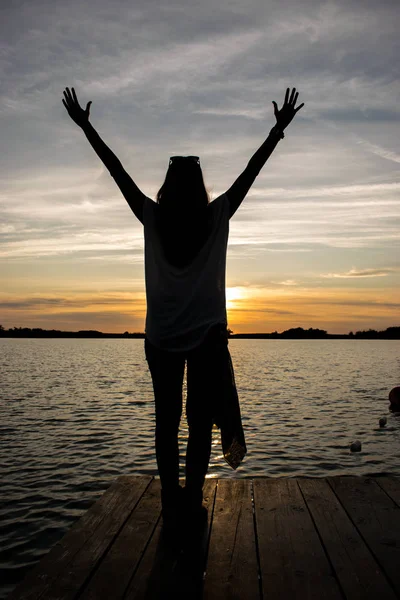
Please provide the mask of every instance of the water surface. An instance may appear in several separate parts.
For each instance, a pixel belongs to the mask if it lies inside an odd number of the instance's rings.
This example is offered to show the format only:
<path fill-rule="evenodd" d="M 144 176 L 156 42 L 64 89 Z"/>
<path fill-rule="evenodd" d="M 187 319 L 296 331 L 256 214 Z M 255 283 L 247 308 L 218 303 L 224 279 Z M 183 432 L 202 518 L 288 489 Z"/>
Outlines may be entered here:
<path fill-rule="evenodd" d="M 157 474 L 154 450 L 154 409 L 152 383 L 144 356 L 143 339 L 22 339 L 2 338 L 0 342 L 1 399 L 0 406 L 0 462 L 1 484 L 0 523 L 0 599 L 5 598 L 25 574 L 65 533 L 71 526 L 120 474 Z M 229 342 L 240 400 L 248 454 L 237 471 L 233 471 L 223 459 L 218 429 L 214 431 L 209 477 L 283 477 L 386 474 L 400 476 L 399 451 L 400 415 L 389 412 L 388 394 L 391 388 L 400 384 L 400 340 L 252 340 L 234 339 Z M 182 477 L 187 430 L 183 412 L 180 434 Z M 350 453 L 350 443 L 361 440 L 362 452 Z M 378 423 L 381 416 L 387 416 L 387 425 L 382 430 Z"/>

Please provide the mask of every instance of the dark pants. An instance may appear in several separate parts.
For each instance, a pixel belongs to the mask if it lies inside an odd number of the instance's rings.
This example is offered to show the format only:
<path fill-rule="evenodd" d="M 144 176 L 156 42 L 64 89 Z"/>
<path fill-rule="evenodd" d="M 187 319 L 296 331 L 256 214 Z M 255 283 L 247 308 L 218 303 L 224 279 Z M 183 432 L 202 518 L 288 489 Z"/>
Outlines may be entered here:
<path fill-rule="evenodd" d="M 182 410 L 182 391 L 185 363 L 187 361 L 187 389 L 186 414 L 189 431 L 186 458 L 186 488 L 195 494 L 200 492 L 203 486 L 211 453 L 212 429 L 219 375 L 216 366 L 222 353 L 229 353 L 226 325 L 216 325 L 211 328 L 206 338 L 199 346 L 186 352 L 173 352 L 157 348 L 145 337 L 145 354 L 152 377 L 155 401 L 156 416 L 155 439 L 156 457 L 162 490 L 175 490 L 179 483 L 179 462 L 178 433 Z"/>

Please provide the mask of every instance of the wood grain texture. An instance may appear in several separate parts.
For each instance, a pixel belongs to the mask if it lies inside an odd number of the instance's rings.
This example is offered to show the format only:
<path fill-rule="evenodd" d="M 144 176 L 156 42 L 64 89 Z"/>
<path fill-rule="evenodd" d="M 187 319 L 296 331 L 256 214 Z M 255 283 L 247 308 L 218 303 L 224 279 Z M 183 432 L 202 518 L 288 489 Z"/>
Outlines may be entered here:
<path fill-rule="evenodd" d="M 120 476 L 25 578 L 10 596 L 8 600 L 120 600 L 188 599 L 193 600 L 317 600 L 400 600 L 400 481 L 397 477 L 259 478 L 207 479 L 204 488 L 204 502 L 208 509 L 207 518 L 200 527 L 182 515 L 180 530 L 168 538 L 162 528 L 160 481 L 149 476 Z"/>
<path fill-rule="evenodd" d="M 146 490 L 117 537 L 80 597 L 83 600 L 119 600 L 123 595 L 140 562 L 158 521 L 161 513 L 160 488 L 159 480 L 153 480 Z"/>
<path fill-rule="evenodd" d="M 256 599 L 260 597 L 259 590 L 257 554 L 253 518 L 251 487 L 251 481 L 244 479 L 235 479 L 229 480 L 219 479 L 215 503 L 207 565 L 204 586 L 204 599 L 211 600 L 218 598 L 229 600 L 248 598 Z"/>
<path fill-rule="evenodd" d="M 362 598 L 366 600 L 395 600 L 396 596 L 381 569 L 379 568 L 357 529 L 327 482 L 322 479 L 300 479 L 299 485 L 323 545 L 339 583 L 346 597 L 353 598 Z"/>
<path fill-rule="evenodd" d="M 99 500 L 92 505 L 84 515 L 25 578 L 22 584 L 13 591 L 8 600 L 20 599 L 27 600 L 74 597 L 83 585 L 97 561 L 107 549 L 108 545 L 117 531 L 141 497 L 152 480 L 151 476 L 120 476 L 106 491 Z"/>
<path fill-rule="evenodd" d="M 254 484 L 254 497 L 263 597 L 272 600 L 287 598 L 316 600 L 323 597 L 327 600 L 342 600 L 341 592 L 325 553 L 305 502 L 295 479 L 255 479 Z"/>
<path fill-rule="evenodd" d="M 208 510 L 208 519 L 205 527 L 201 529 L 192 527 L 190 523 L 183 523 L 182 535 L 177 534 L 176 544 L 163 539 L 162 518 L 158 522 L 155 532 L 147 547 L 135 576 L 132 580 L 123 600 L 142 599 L 157 600 L 174 598 L 195 600 L 202 597 L 203 574 L 209 538 L 216 485 L 216 479 L 207 479 L 203 489 L 204 504 Z M 186 538 L 186 542 L 180 542 Z"/>
<path fill-rule="evenodd" d="M 330 477 L 326 479 L 362 537 L 366 546 L 377 564 L 376 570 L 382 568 L 395 593 L 400 597 L 400 509 L 398 505 L 382 488 L 374 478 L 364 477 Z"/>

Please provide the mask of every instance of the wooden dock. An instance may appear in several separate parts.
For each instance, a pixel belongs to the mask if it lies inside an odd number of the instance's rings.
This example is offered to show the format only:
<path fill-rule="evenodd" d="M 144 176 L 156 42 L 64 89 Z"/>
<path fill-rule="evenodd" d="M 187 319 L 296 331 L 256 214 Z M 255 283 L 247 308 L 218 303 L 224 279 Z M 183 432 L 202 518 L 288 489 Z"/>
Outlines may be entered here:
<path fill-rule="evenodd" d="M 87 599 L 98 600 L 180 598 L 190 599 L 285 600 L 392 600 L 400 598 L 400 479 L 396 477 L 366 477 L 207 479 L 204 490 L 209 522 L 199 531 L 185 527 L 186 539 L 181 547 L 165 540 L 162 534 L 160 481 L 149 476 L 122 476 L 118 478 L 35 567 L 27 575 L 10 596 L 8 600 L 57 600 Z"/>

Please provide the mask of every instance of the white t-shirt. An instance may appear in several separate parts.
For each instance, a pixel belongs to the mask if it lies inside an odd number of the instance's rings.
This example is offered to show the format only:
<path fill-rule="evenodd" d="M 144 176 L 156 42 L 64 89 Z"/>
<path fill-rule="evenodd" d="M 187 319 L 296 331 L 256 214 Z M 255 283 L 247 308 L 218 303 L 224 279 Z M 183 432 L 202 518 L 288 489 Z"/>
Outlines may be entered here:
<path fill-rule="evenodd" d="M 210 211 L 210 228 L 208 237 L 191 263 L 183 267 L 174 266 L 166 260 L 162 245 L 156 227 L 156 211 L 161 207 L 147 196 L 144 204 L 143 217 L 145 248 L 145 276 L 147 307 L 145 331 L 148 340 L 157 347 L 171 351 L 186 351 L 194 348 L 202 342 L 213 325 L 220 323 L 227 324 L 225 285 L 227 247 L 229 232 L 229 202 L 225 192 L 209 204 L 206 210 Z"/>

